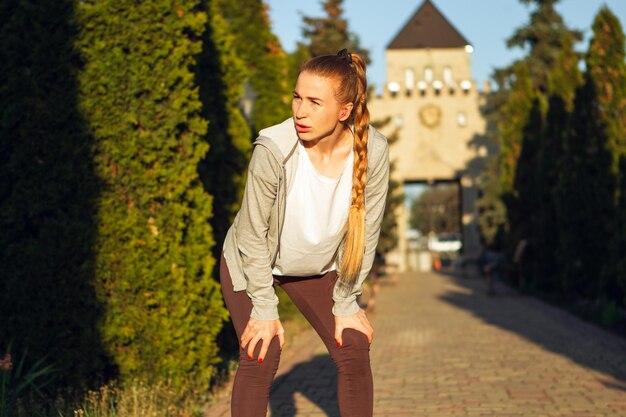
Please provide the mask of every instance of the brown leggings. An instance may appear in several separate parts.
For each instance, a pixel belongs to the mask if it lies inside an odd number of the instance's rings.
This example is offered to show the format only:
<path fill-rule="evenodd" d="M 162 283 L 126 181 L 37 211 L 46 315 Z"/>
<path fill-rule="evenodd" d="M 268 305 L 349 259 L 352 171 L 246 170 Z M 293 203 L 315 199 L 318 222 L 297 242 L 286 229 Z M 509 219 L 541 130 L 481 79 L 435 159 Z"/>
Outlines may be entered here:
<path fill-rule="evenodd" d="M 368 417 L 373 415 L 373 383 L 369 357 L 369 345 L 366 335 L 353 329 L 344 330 L 342 347 L 338 348 L 334 335 L 334 317 L 332 313 L 333 302 L 332 295 L 337 275 L 333 271 L 321 276 L 305 277 L 296 277 L 274 276 L 274 285 L 280 285 L 320 336 L 337 368 L 338 382 L 338 401 L 341 417 Z M 257 417 L 266 416 L 271 384 L 277 371 L 280 358 L 280 347 L 278 338 L 274 337 L 263 362 L 259 364 L 257 360 L 262 343 L 257 344 L 252 360 L 248 359 L 247 353 L 240 349 L 239 365 L 235 378 L 231 402 L 231 417 Z M 245 291 L 234 292 L 231 278 L 223 254 L 220 266 L 220 276 L 222 292 L 239 340 L 247 324 L 252 310 L 252 303 Z"/>

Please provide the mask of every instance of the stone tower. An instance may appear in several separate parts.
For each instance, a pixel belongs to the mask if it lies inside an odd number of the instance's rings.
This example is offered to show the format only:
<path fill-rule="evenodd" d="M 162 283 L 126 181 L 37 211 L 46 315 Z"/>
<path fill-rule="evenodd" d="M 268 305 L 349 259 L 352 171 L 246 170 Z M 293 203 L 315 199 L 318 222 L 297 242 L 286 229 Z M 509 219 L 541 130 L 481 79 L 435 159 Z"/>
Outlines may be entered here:
<path fill-rule="evenodd" d="M 380 130 L 388 136 L 397 130 L 400 139 L 390 147 L 390 159 L 395 162 L 394 177 L 404 184 L 417 182 L 432 183 L 441 181 L 458 183 L 460 187 L 461 214 L 461 228 L 463 239 L 463 255 L 466 260 L 477 256 L 479 249 L 476 202 L 478 177 L 483 168 L 488 151 L 484 136 L 486 124 L 479 110 L 483 98 L 471 76 L 471 59 L 473 47 L 436 7 L 430 0 L 425 0 L 387 47 L 386 55 L 387 80 L 382 95 L 371 99 L 368 103 L 373 120 L 381 120 L 390 117 L 392 121 Z M 402 270 L 406 269 L 407 245 L 405 238 L 409 210 L 399 209 L 399 248 L 390 257 Z"/>

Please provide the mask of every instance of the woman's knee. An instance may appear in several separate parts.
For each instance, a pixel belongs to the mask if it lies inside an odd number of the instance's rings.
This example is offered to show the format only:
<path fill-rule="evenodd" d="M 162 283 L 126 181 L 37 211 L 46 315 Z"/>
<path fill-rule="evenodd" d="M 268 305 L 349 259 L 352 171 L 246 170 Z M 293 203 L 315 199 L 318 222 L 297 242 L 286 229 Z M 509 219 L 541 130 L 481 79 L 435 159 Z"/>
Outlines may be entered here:
<path fill-rule="evenodd" d="M 252 357 L 248 357 L 248 349 L 242 350 L 240 349 L 239 365 L 240 369 L 245 368 L 246 372 L 264 374 L 268 373 L 273 377 L 279 365 L 281 352 L 280 347 L 280 343 L 278 337 L 274 337 L 270 343 L 266 354 L 262 362 L 259 362 L 259 356 L 262 346 L 261 342 L 257 343 Z"/>
<path fill-rule="evenodd" d="M 370 346 L 366 335 L 354 329 L 344 329 L 342 336 L 342 346 L 333 350 L 332 357 L 339 370 L 349 368 L 361 369 L 365 367 L 369 367 L 369 350 Z"/>
<path fill-rule="evenodd" d="M 347 348 L 352 349 L 365 350 L 369 351 L 369 347 L 370 345 L 367 336 L 363 333 L 354 329 L 348 328 L 343 330 L 342 337 L 342 347 L 339 349 Z"/>

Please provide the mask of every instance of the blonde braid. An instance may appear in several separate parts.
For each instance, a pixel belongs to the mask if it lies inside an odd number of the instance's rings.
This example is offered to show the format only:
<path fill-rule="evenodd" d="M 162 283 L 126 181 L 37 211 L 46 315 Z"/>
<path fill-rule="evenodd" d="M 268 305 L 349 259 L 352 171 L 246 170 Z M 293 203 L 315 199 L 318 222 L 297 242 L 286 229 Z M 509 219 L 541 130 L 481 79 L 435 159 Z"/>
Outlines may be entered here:
<path fill-rule="evenodd" d="M 366 104 L 367 86 L 365 64 L 357 54 L 351 54 L 352 61 L 357 77 L 357 92 L 353 116 L 354 126 L 354 151 L 353 184 L 351 199 L 351 204 L 344 237 L 345 241 L 345 246 L 339 275 L 342 286 L 349 289 L 353 288 L 358 279 L 364 253 L 366 237 L 365 218 L 365 189 L 366 185 L 368 128 L 370 118 L 368 109 Z"/>

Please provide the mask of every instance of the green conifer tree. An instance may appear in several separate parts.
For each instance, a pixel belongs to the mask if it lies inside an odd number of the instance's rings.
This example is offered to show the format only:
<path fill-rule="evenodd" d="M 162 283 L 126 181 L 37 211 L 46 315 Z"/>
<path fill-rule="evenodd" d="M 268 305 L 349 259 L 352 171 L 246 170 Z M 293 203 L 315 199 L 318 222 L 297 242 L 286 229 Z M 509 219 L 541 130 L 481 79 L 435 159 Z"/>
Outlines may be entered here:
<path fill-rule="evenodd" d="M 617 282 L 620 287 L 621 291 L 624 295 L 621 301 L 622 307 L 626 306 L 626 254 L 626 226 L 626 155 L 622 155 L 620 159 L 619 191 L 619 197 L 617 206 L 612 245 L 612 253 L 617 254 L 615 266 L 615 277 Z"/>
<path fill-rule="evenodd" d="M 559 242 L 557 257 L 560 267 L 561 289 L 566 293 L 580 297 L 593 297 L 598 296 L 600 265 L 607 257 L 607 244 L 610 233 L 608 219 L 613 212 L 612 196 L 615 186 L 610 175 L 611 155 L 608 151 L 605 137 L 601 128 L 601 121 L 598 107 L 593 105 L 596 95 L 594 84 L 588 71 L 585 75 L 585 84 L 577 90 L 572 118 L 572 126 L 565 144 L 565 152 L 561 162 L 557 194 L 557 211 L 559 222 Z"/>
<path fill-rule="evenodd" d="M 545 119 L 551 96 L 561 97 L 570 109 L 574 91 L 581 79 L 577 68 L 578 58 L 573 48 L 574 44 L 582 36 L 579 32 L 568 29 L 554 7 L 558 0 L 520 0 L 524 3 L 536 5 L 528 24 L 516 30 L 506 44 L 510 47 L 520 47 L 528 50 L 528 54 L 507 68 L 496 71 L 494 76 L 501 89 L 490 98 L 492 111 L 489 122 L 498 127 L 493 136 L 500 148 L 498 156 L 498 171 L 501 175 L 499 193 L 506 207 L 509 232 L 507 250 L 510 256 L 521 239 L 526 239 L 534 246 L 533 253 L 538 253 L 539 236 L 554 232 L 553 219 L 543 211 L 551 212 L 554 202 L 536 197 L 548 197 L 552 195 L 552 185 L 542 181 L 541 175 L 553 176 L 557 159 L 554 155 L 544 157 L 544 147 L 553 148 L 549 143 L 554 138 L 545 136 L 543 130 L 526 124 Z M 529 259 L 533 266 L 525 270 L 532 271 L 535 280 L 550 279 L 543 276 L 549 269 L 551 259 L 540 256 Z M 530 184 L 534 184 L 534 193 L 516 189 L 516 184 Z M 522 141 L 525 136 L 527 143 L 535 148 L 530 152 L 524 152 Z M 534 107 L 540 110 L 541 117 L 530 118 L 530 111 Z M 533 157 L 525 157 L 522 166 L 519 158 L 524 153 Z M 516 181 L 515 175 L 524 176 L 524 180 Z M 531 105 L 534 100 L 538 100 L 535 107 Z M 534 220 L 529 216 L 533 212 Z M 490 192 L 484 188 L 483 193 Z"/>
<path fill-rule="evenodd" d="M 511 230 L 511 237 L 514 242 L 518 242 L 525 238 L 529 243 L 525 258 L 531 260 L 532 264 L 526 266 L 523 271 L 524 275 L 520 277 L 526 284 L 536 285 L 539 269 L 536 262 L 537 256 L 538 235 L 535 228 L 539 219 L 538 215 L 541 202 L 536 198 L 540 195 L 536 192 L 540 187 L 539 181 L 536 169 L 542 143 L 542 134 L 544 126 L 542 100 L 538 97 L 533 99 L 527 122 L 522 131 L 521 149 L 516 165 L 516 172 L 514 178 L 514 184 L 515 196 L 509 200 L 509 219 Z"/>
<path fill-rule="evenodd" d="M 105 311 L 105 303 L 95 296 L 95 258 L 94 247 L 99 225 L 98 204 L 102 183 L 96 176 L 93 157 L 93 137 L 80 105 L 77 76 L 82 60 L 75 48 L 78 32 L 75 2 L 67 0 L 48 0 L 34 3 L 11 0 L 0 2 L 0 151 L 0 301 L 0 350 L 5 350 L 11 342 L 14 362 L 26 361 L 25 369 L 38 360 L 55 365 L 58 385 L 92 383 L 108 362 L 98 326 Z"/>
<path fill-rule="evenodd" d="M 398 220 L 396 213 L 401 204 L 404 202 L 405 196 L 401 191 L 401 183 L 397 180 L 393 178 L 393 173 L 395 169 L 395 161 L 390 161 L 390 167 L 389 186 L 386 198 L 386 202 L 377 249 L 379 254 L 385 254 L 392 250 L 397 246 L 398 240 L 397 225 L 398 227 Z M 389 146 L 392 146 L 399 138 L 399 130 L 396 129 L 387 137 Z M 375 128 L 380 129 L 387 125 L 391 122 L 391 117 L 384 120 L 371 122 Z"/>
<path fill-rule="evenodd" d="M 537 165 L 535 197 L 538 201 L 538 208 L 533 216 L 533 227 L 535 231 L 535 263 L 533 267 L 534 273 L 532 284 L 536 290 L 544 292 L 556 292 L 560 290 L 559 281 L 559 264 L 555 255 L 556 249 L 559 244 L 559 219 L 556 208 L 557 204 L 556 186 L 559 174 L 559 161 L 564 155 L 564 147 L 569 127 L 569 120 L 570 114 L 567 108 L 565 100 L 559 95 L 554 95 L 549 98 L 548 110 L 543 131 L 540 137 L 542 141 Z"/>
<path fill-rule="evenodd" d="M 107 306 L 100 330 L 108 352 L 112 356 L 122 378 L 135 377 L 150 381 L 168 379 L 181 388 L 206 390 L 218 359 L 215 338 L 226 316 L 218 284 L 210 276 L 215 261 L 210 253 L 214 242 L 209 221 L 211 217 L 211 198 L 203 189 L 198 174 L 198 165 L 209 147 L 203 139 L 207 132 L 207 122 L 201 115 L 202 105 L 193 69 L 203 64 L 196 61 L 202 49 L 202 36 L 209 20 L 201 2 L 192 0 L 176 2 L 148 0 L 141 3 L 121 1 L 80 2 L 81 35 L 79 45 L 85 63 L 80 75 L 81 109 L 90 126 L 95 143 L 96 172 L 104 183 L 98 203 L 97 214 L 98 236 L 93 248 L 96 254 L 95 283 L 99 300 Z"/>
<path fill-rule="evenodd" d="M 622 216 L 619 210 L 621 202 L 621 182 L 620 160 L 626 152 L 626 142 L 623 135 L 626 124 L 626 116 L 623 111 L 626 100 L 626 74 L 624 34 L 618 20 L 607 7 L 603 7 L 596 16 L 593 25 L 593 35 L 586 58 L 585 84 L 577 92 L 573 116 L 571 120 L 571 137 L 567 143 L 563 167 L 559 183 L 559 217 L 562 223 L 559 250 L 562 268 L 561 282 L 564 288 L 575 293 L 580 297 L 623 302 L 623 294 L 618 283 L 617 274 L 623 254 L 620 250 L 622 236 L 618 236 Z"/>
<path fill-rule="evenodd" d="M 606 150 L 610 155 L 609 170 L 606 185 L 612 188 L 609 204 L 612 212 L 605 218 L 609 242 L 608 260 L 601 268 L 600 296 L 622 302 L 623 295 L 617 283 L 615 269 L 621 258 L 626 257 L 626 252 L 620 252 L 620 243 L 624 238 L 616 233 L 616 225 L 619 221 L 620 214 L 617 210 L 620 202 L 620 172 L 620 160 L 626 153 L 626 45 L 624 32 L 617 17 L 604 5 L 597 14 L 592 25 L 593 35 L 589 48 L 587 59 L 587 70 L 595 91 L 595 100 L 586 104 L 598 107 L 598 129 L 605 142 Z"/>
<path fill-rule="evenodd" d="M 241 99 L 244 93 L 244 84 L 249 75 L 243 58 L 236 50 L 237 39 L 225 16 L 222 1 L 212 0 L 206 3 L 209 18 L 203 37 L 203 48 L 199 57 L 196 71 L 203 116 L 209 123 L 206 139 L 210 146 L 209 151 L 200 163 L 199 171 L 206 190 L 213 196 L 213 215 L 211 222 L 216 244 L 213 249 L 214 259 L 220 259 L 223 242 L 227 231 L 232 223 L 240 205 L 245 185 L 245 174 L 252 148 L 250 129 L 241 111 Z"/>

